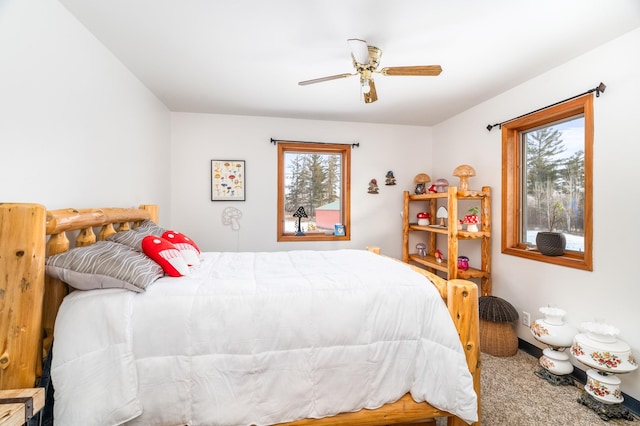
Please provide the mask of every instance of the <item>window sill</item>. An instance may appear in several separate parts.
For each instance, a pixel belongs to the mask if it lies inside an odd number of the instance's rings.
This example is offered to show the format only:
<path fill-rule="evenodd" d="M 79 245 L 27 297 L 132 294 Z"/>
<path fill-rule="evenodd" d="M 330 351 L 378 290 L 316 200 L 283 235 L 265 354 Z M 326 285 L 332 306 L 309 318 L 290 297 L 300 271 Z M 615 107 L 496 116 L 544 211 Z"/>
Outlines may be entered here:
<path fill-rule="evenodd" d="M 503 248 L 502 253 L 541 262 L 567 267 L 589 271 L 594 270 L 590 259 L 585 258 L 584 253 L 570 252 L 566 252 L 562 255 L 558 256 L 547 256 L 534 249 L 530 249 L 515 247 L 508 248 Z"/>
<path fill-rule="evenodd" d="M 340 236 L 330 235 L 319 233 L 310 233 L 300 236 L 296 236 L 295 234 L 291 234 L 279 235 L 277 241 L 280 242 L 290 242 L 313 241 L 350 241 L 350 235 Z"/>

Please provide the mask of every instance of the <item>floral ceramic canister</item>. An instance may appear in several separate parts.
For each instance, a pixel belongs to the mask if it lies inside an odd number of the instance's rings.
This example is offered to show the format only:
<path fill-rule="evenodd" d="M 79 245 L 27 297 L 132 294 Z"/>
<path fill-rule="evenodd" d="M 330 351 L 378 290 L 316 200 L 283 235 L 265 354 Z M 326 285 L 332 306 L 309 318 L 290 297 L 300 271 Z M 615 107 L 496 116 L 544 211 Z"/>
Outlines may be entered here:
<path fill-rule="evenodd" d="M 571 351 L 578 361 L 590 367 L 601 371 L 613 373 L 625 373 L 633 371 L 638 368 L 638 364 L 631 353 L 630 346 L 625 342 L 617 338 L 619 331 L 617 328 L 607 324 L 590 322 L 591 323 L 583 323 L 582 328 L 587 332 L 577 334 L 574 339 Z"/>

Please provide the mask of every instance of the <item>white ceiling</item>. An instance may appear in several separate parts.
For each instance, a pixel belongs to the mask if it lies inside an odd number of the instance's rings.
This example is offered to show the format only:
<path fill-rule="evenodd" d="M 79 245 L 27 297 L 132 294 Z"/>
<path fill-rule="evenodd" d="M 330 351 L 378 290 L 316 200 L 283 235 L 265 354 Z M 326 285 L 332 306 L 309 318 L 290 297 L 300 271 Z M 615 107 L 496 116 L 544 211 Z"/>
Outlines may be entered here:
<path fill-rule="evenodd" d="M 263 116 L 432 126 L 444 120 L 627 32 L 640 26 L 640 0 L 384 0 L 108 0 L 58 0 L 152 91 L 173 111 Z M 347 38 L 361 38 L 383 50 L 380 67 L 441 64 L 443 71 L 439 77 L 374 76 L 379 100 L 371 105 L 362 101 L 357 76 L 306 86 L 297 85 L 298 81 L 353 71 Z"/>

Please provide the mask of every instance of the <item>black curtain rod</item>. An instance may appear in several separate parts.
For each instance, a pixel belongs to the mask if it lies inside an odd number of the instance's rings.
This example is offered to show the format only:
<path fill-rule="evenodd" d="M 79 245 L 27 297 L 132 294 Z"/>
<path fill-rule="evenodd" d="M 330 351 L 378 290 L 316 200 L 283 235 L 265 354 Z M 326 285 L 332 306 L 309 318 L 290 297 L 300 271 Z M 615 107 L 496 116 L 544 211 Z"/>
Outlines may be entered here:
<path fill-rule="evenodd" d="M 282 142 L 303 143 L 323 144 L 344 145 L 349 145 L 353 148 L 359 147 L 359 142 L 349 144 L 337 143 L 319 142 L 303 141 L 283 140 L 271 138 L 270 141 L 273 145 L 277 145 L 277 142 Z"/>
<path fill-rule="evenodd" d="M 600 97 L 600 93 L 604 93 L 606 86 L 602 81 L 598 86 L 585 92 L 571 97 L 547 106 L 538 109 L 511 119 L 498 123 L 492 125 L 490 124 L 486 127 L 488 131 L 497 126 L 501 128 L 503 124 L 526 116 L 543 110 L 560 104 L 579 97 L 596 91 L 596 97 Z"/>

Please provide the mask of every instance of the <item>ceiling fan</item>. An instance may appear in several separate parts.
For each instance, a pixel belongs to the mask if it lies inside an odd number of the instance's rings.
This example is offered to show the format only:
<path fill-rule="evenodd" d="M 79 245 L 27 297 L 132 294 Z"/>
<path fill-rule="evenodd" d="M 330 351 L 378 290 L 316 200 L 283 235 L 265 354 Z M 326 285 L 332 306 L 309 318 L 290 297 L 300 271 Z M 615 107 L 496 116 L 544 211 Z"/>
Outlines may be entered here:
<path fill-rule="evenodd" d="M 373 76 L 374 72 L 387 76 L 438 76 L 442 70 L 440 65 L 409 66 L 391 67 L 385 67 L 378 71 L 377 68 L 379 64 L 382 52 L 380 48 L 368 45 L 366 41 L 356 38 L 347 40 L 350 47 L 355 73 L 346 73 L 297 82 L 302 86 L 348 77 L 358 75 L 360 76 L 360 83 L 365 103 L 370 103 L 374 102 L 378 99 Z"/>

